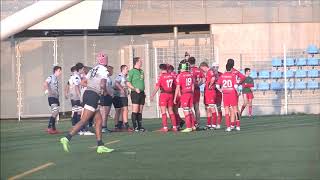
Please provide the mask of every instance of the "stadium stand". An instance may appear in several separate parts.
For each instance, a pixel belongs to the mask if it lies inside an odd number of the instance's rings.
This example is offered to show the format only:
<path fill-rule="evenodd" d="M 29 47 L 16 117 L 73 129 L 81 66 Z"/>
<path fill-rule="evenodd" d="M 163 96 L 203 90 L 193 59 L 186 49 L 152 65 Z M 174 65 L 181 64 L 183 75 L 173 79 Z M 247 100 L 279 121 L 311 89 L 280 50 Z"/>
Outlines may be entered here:
<path fill-rule="evenodd" d="M 307 71 L 306 70 L 298 69 L 295 74 L 295 77 L 298 78 L 303 78 L 307 77 Z"/>
<path fill-rule="evenodd" d="M 296 65 L 299 66 L 306 66 L 307 64 L 307 58 L 298 58 L 296 61 Z"/>
<path fill-rule="evenodd" d="M 250 77 L 253 77 L 251 78 L 256 79 L 258 77 L 257 72 L 258 71 L 252 70 L 251 69 Z"/>
<path fill-rule="evenodd" d="M 308 58 L 307 63 L 309 66 L 318 66 L 319 64 L 319 59 L 314 57 L 310 57 L 312 58 Z"/>
<path fill-rule="evenodd" d="M 307 48 L 307 50 L 306 50 L 308 54 L 315 54 L 319 53 L 319 51 L 317 47 L 318 46 L 313 45 L 309 45 Z"/>
<path fill-rule="evenodd" d="M 287 78 L 293 78 L 294 76 L 294 71 L 292 70 L 287 70 L 286 74 L 287 76 Z"/>
<path fill-rule="evenodd" d="M 286 61 L 286 66 L 290 67 L 295 65 L 294 59 L 292 58 L 287 58 Z"/>
<path fill-rule="evenodd" d="M 271 81 L 270 89 L 276 91 L 278 91 L 282 89 L 283 87 L 282 83 L 281 83 L 277 81 L 273 81 L 272 83 Z"/>
<path fill-rule="evenodd" d="M 316 69 L 312 69 L 308 70 L 308 77 L 312 78 L 316 78 L 319 77 L 319 71 Z"/>
<path fill-rule="evenodd" d="M 273 58 L 272 61 L 272 66 L 275 67 L 281 67 L 282 65 L 282 60 L 278 58 Z"/>
<path fill-rule="evenodd" d="M 263 70 L 259 72 L 259 78 L 263 79 L 267 79 L 270 78 L 270 72 L 267 70 Z"/>
<path fill-rule="evenodd" d="M 267 82 L 260 82 L 257 87 L 257 90 L 265 91 L 269 90 L 269 83 Z"/>
<path fill-rule="evenodd" d="M 271 78 L 276 79 L 278 79 L 282 77 L 282 72 L 277 70 L 276 71 L 272 71 L 271 74 Z"/>
<path fill-rule="evenodd" d="M 318 89 L 319 87 L 319 83 L 317 81 L 313 80 L 309 80 L 307 83 L 307 88 L 310 89 Z"/>
<path fill-rule="evenodd" d="M 296 81 L 295 85 L 295 89 L 299 90 L 303 90 L 306 89 L 306 83 L 305 82 L 301 80 L 302 81 Z"/>
<path fill-rule="evenodd" d="M 294 82 L 292 81 L 287 81 L 286 87 L 290 90 L 294 89 Z M 285 86 L 284 85 L 284 87 L 285 87 Z"/>

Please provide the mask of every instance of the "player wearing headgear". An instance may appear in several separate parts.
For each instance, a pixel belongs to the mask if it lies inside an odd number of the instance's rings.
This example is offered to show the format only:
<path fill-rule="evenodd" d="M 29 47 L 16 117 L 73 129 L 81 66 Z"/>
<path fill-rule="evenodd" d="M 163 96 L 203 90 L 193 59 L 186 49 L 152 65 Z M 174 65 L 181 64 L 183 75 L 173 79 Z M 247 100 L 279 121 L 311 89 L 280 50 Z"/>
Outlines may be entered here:
<path fill-rule="evenodd" d="M 158 91 L 160 88 L 159 105 L 161 110 L 162 118 L 162 124 L 163 126 L 160 131 L 163 132 L 168 132 L 167 117 L 167 111 L 168 111 L 172 124 L 172 131 L 178 132 L 175 115 L 173 111 L 173 94 L 174 90 L 173 88 L 174 80 L 174 76 L 171 75 L 171 73 L 168 73 L 166 64 L 161 64 L 160 63 L 159 68 L 161 70 L 161 74 L 159 76 L 153 92 L 151 96 L 151 101 L 153 101 L 155 95 Z"/>
<path fill-rule="evenodd" d="M 173 106 L 173 110 L 175 115 L 177 127 L 178 125 L 180 129 L 181 128 L 182 128 L 184 124 L 184 122 L 181 118 L 179 114 L 178 109 L 180 106 L 180 95 L 178 95 L 176 101 L 176 105 L 174 102 Z M 174 80 L 173 87 L 172 86 L 173 90 L 173 95 L 174 97 L 176 86 L 176 80 L 178 75 L 174 70 L 174 69 L 173 65 L 170 65 L 169 63 L 168 68 L 168 73 L 169 73 L 173 76 Z"/>
<path fill-rule="evenodd" d="M 227 65 L 231 66 L 232 67 L 231 71 L 236 77 L 236 81 L 238 85 L 238 86 L 243 83 L 243 82 L 246 78 L 246 76 L 241 73 L 236 69 L 234 67 L 234 60 L 232 59 L 228 59 L 227 61 Z M 235 113 L 235 121 L 231 121 L 231 129 L 234 129 L 235 125 L 237 130 L 240 130 L 240 117 L 241 119 L 239 108 L 237 103 L 237 107 Z M 239 94 L 237 97 L 238 100 L 239 96 Z M 232 118 L 231 120 L 233 120 Z"/>
<path fill-rule="evenodd" d="M 216 93 L 216 100 L 215 100 L 217 108 L 218 113 L 216 127 L 215 125 L 215 129 L 219 129 L 221 128 L 222 116 L 222 111 L 221 107 L 222 101 L 222 93 L 216 88 L 215 87 Z M 216 75 L 218 76 L 216 77 L 218 81 L 219 77 L 224 73 L 219 72 L 219 64 L 217 63 L 213 63 L 211 69 L 217 72 Z"/>
<path fill-rule="evenodd" d="M 200 111 L 199 107 L 200 97 L 200 87 L 199 87 L 204 81 L 204 75 L 200 68 L 199 68 L 196 66 L 195 65 L 196 59 L 193 57 L 188 58 L 188 60 L 190 64 L 191 68 L 191 73 L 193 74 L 194 82 L 194 88 L 193 101 L 195 116 L 195 125 L 198 129 L 199 128 L 200 118 Z"/>
<path fill-rule="evenodd" d="M 229 63 L 226 66 L 226 72 L 221 75 L 218 80 L 216 87 L 220 90 L 222 91 L 223 97 L 223 102 L 225 110 L 225 116 L 226 128 L 227 126 L 226 131 L 229 132 L 231 131 L 231 124 L 230 119 L 234 121 L 236 109 L 237 109 L 238 100 L 237 95 L 238 97 L 237 90 L 238 86 L 236 81 L 236 77 L 232 72 L 232 67 Z"/>
<path fill-rule="evenodd" d="M 177 77 L 176 82 L 177 82 L 176 87 L 174 99 L 174 102 L 176 105 L 177 97 L 180 93 L 181 95 L 180 99 L 181 105 L 183 109 L 185 117 L 186 127 L 185 129 L 180 132 L 190 132 L 192 131 L 194 127 L 192 125 L 192 117 L 193 99 L 194 85 L 194 81 L 192 73 L 189 72 L 189 63 L 186 62 L 179 64 L 181 72 L 180 73 Z"/>
<path fill-rule="evenodd" d="M 79 74 L 78 73 L 76 65 L 75 67 L 74 65 L 71 69 L 72 74 L 69 79 L 66 86 L 65 91 L 65 98 L 68 99 L 70 98 L 71 102 L 72 110 L 72 119 L 71 117 L 72 126 L 73 126 L 79 121 L 80 121 L 81 112 L 82 110 L 80 100 L 81 93 L 80 92 L 80 85 L 81 79 Z"/>
<path fill-rule="evenodd" d="M 51 115 L 49 119 L 47 132 L 49 133 L 47 134 L 55 134 L 60 133 L 60 132 L 56 130 L 56 119 L 59 114 L 59 108 L 60 104 L 59 99 L 59 88 L 58 83 L 59 85 L 58 78 L 62 72 L 62 68 L 59 66 L 54 66 L 53 70 L 53 74 L 48 77 L 45 81 L 44 84 L 45 94 L 48 95 L 48 102 L 51 109 Z"/>
<path fill-rule="evenodd" d="M 66 136 L 60 139 L 60 141 L 62 144 L 65 152 L 70 152 L 69 142 L 70 142 L 72 137 L 81 129 L 83 125 L 85 125 L 91 116 L 95 117 L 96 136 L 97 142 L 97 153 L 106 153 L 114 151 L 106 147 L 102 141 L 102 131 L 101 133 L 102 125 L 102 119 L 101 114 L 98 107 L 99 100 L 102 93 L 106 91 L 106 81 L 108 74 L 108 72 L 105 66 L 107 65 L 107 56 L 103 53 L 99 53 L 97 57 L 97 64 L 94 68 L 90 70 L 86 77 L 87 88 L 84 93 L 83 97 L 84 109 L 81 119 L 72 129 Z"/>
<path fill-rule="evenodd" d="M 200 65 L 200 67 L 203 72 L 205 72 L 205 79 L 204 98 L 204 103 L 206 107 L 207 115 L 207 123 L 206 128 L 208 129 L 212 129 L 212 130 L 216 127 L 217 115 L 216 95 L 216 82 L 218 79 L 218 73 L 215 69 L 211 68 L 209 68 L 209 66 L 207 62 L 202 62 Z"/>

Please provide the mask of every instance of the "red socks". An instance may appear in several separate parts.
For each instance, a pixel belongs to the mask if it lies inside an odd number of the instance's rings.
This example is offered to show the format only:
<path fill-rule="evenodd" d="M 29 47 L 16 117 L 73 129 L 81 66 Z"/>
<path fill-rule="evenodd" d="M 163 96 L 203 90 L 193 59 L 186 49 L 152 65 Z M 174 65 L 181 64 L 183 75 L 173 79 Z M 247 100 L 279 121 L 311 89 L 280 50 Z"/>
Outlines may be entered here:
<path fill-rule="evenodd" d="M 167 122 L 167 114 L 165 113 L 166 114 L 162 114 L 162 123 L 163 127 L 168 127 Z"/>
<path fill-rule="evenodd" d="M 235 126 L 235 122 L 231 122 L 231 126 Z"/>
<path fill-rule="evenodd" d="M 220 125 L 222 121 L 222 112 L 220 110 L 218 113 L 218 120 L 217 124 L 219 124 Z"/>
<path fill-rule="evenodd" d="M 217 114 L 216 113 L 212 113 L 212 125 L 217 125 Z"/>
<path fill-rule="evenodd" d="M 236 120 L 236 126 L 239 127 L 240 127 L 240 120 Z"/>
<path fill-rule="evenodd" d="M 230 118 L 229 114 L 226 114 L 225 117 L 225 123 L 227 128 L 230 127 Z"/>
<path fill-rule="evenodd" d="M 176 119 L 175 114 L 170 114 L 170 116 L 171 122 L 173 127 L 176 127 L 177 126 L 177 122 Z"/>
<path fill-rule="evenodd" d="M 211 117 L 207 117 L 207 125 L 211 125 Z"/>

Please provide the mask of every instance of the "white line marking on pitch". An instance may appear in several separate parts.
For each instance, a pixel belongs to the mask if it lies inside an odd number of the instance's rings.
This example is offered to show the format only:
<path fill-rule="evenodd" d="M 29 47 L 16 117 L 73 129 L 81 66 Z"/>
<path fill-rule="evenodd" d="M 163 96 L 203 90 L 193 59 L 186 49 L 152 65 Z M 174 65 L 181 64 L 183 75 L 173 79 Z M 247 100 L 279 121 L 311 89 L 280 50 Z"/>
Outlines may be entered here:
<path fill-rule="evenodd" d="M 105 145 L 107 145 L 115 143 L 120 142 L 120 140 L 113 140 L 115 141 L 111 141 L 104 144 Z M 91 148 L 97 148 L 97 146 L 91 146 L 93 147 L 88 147 Z"/>
<path fill-rule="evenodd" d="M 52 162 L 48 162 L 50 163 L 47 163 L 32 169 L 24 172 L 15 176 L 8 178 L 8 180 L 14 180 L 19 179 L 31 174 L 41 170 L 49 167 L 50 166 L 54 165 L 56 164 Z"/>

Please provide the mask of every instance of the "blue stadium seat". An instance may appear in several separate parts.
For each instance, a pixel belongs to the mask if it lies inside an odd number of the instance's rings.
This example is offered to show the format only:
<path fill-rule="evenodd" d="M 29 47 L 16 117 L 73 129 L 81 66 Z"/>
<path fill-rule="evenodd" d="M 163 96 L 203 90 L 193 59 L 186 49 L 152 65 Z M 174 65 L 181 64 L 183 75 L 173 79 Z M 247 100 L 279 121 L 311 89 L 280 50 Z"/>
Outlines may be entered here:
<path fill-rule="evenodd" d="M 257 89 L 260 90 L 264 91 L 269 90 L 269 83 L 265 82 L 260 82 L 258 85 Z"/>
<path fill-rule="evenodd" d="M 295 65 L 294 60 L 293 58 L 286 58 L 286 66 L 290 66 L 288 67 L 293 66 Z"/>
<path fill-rule="evenodd" d="M 318 46 L 313 45 L 309 45 L 307 48 L 307 53 L 311 54 L 315 54 L 319 53 L 319 51 L 317 47 Z"/>
<path fill-rule="evenodd" d="M 296 81 L 295 85 L 295 89 L 301 90 L 306 89 L 306 83 L 303 81 Z"/>
<path fill-rule="evenodd" d="M 307 87 L 309 89 L 318 89 L 319 87 L 319 83 L 317 81 L 311 80 L 309 82 L 308 80 Z"/>
<path fill-rule="evenodd" d="M 251 78 L 256 79 L 257 77 L 257 71 L 253 70 L 251 70 L 250 77 L 253 77 Z"/>
<path fill-rule="evenodd" d="M 319 71 L 316 69 L 310 69 L 312 70 L 308 70 L 308 77 L 316 78 L 319 77 Z"/>
<path fill-rule="evenodd" d="M 257 83 L 254 83 L 254 85 L 253 90 L 257 90 Z"/>
<path fill-rule="evenodd" d="M 266 70 L 263 70 L 259 72 L 259 78 L 268 79 L 270 76 L 270 72 Z"/>
<path fill-rule="evenodd" d="M 297 70 L 295 74 L 295 77 L 298 78 L 303 78 L 307 77 L 307 71 L 305 70 L 300 70 L 302 69 L 298 70 Z"/>
<path fill-rule="evenodd" d="M 272 83 L 271 81 L 270 89 L 273 90 L 281 90 L 283 86 L 280 82 L 274 81 Z"/>
<path fill-rule="evenodd" d="M 294 73 L 293 70 L 287 70 L 286 75 L 287 73 L 287 78 L 293 78 L 294 77 Z"/>
<path fill-rule="evenodd" d="M 296 65 L 299 66 L 306 66 L 307 64 L 307 58 L 298 58 L 296 62 Z"/>
<path fill-rule="evenodd" d="M 286 87 L 290 90 L 294 89 L 294 82 L 292 81 L 287 81 Z"/>
<path fill-rule="evenodd" d="M 280 78 L 282 77 L 282 72 L 280 71 L 272 71 L 271 74 L 271 78 L 277 78 L 275 79 Z"/>
<path fill-rule="evenodd" d="M 240 70 L 241 75 L 242 74 L 245 74 L 244 70 Z"/>
<path fill-rule="evenodd" d="M 274 67 L 278 67 L 282 66 L 282 60 L 279 58 L 273 58 L 272 61 L 272 66 Z"/>
<path fill-rule="evenodd" d="M 308 58 L 307 63 L 309 66 L 318 66 L 319 64 L 319 59 L 314 57 L 310 58 Z"/>

